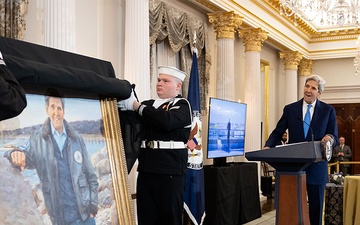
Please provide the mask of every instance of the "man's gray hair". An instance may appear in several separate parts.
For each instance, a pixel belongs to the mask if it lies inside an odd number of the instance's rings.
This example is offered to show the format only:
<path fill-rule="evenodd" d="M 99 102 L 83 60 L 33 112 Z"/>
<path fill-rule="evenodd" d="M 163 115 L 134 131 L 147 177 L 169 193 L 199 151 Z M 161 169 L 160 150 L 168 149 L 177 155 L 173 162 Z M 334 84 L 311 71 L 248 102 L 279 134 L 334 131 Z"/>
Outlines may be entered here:
<path fill-rule="evenodd" d="M 312 80 L 318 83 L 318 89 L 319 93 L 322 93 L 324 90 L 326 81 L 321 77 L 318 75 L 315 74 L 310 76 L 306 79 L 305 84 L 305 86 L 307 82 L 311 80 Z"/>

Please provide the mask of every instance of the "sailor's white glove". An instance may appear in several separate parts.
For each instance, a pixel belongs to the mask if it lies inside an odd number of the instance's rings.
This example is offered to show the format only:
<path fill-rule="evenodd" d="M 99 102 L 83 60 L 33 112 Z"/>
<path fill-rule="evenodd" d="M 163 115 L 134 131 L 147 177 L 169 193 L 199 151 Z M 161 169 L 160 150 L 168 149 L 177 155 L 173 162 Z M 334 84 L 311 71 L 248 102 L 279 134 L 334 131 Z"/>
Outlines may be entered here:
<path fill-rule="evenodd" d="M 6 65 L 3 59 L 3 56 L 1 52 L 0 53 L 0 65 Z"/>
<path fill-rule="evenodd" d="M 121 100 L 117 102 L 117 104 L 118 108 L 122 111 L 134 111 L 133 105 L 134 101 L 137 101 L 136 97 L 135 99 L 134 91 L 132 90 L 130 97 L 124 100 Z"/>

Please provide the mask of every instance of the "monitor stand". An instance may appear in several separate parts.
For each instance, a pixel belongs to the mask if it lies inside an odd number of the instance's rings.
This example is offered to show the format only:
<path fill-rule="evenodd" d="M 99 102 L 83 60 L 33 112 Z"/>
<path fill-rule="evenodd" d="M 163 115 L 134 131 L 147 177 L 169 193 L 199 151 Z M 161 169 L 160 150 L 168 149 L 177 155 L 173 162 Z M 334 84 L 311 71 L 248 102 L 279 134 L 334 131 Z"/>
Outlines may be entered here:
<path fill-rule="evenodd" d="M 213 165 L 216 167 L 222 167 L 227 165 L 227 161 L 226 159 L 228 158 L 224 157 L 219 157 L 221 158 L 214 158 L 213 161 Z"/>

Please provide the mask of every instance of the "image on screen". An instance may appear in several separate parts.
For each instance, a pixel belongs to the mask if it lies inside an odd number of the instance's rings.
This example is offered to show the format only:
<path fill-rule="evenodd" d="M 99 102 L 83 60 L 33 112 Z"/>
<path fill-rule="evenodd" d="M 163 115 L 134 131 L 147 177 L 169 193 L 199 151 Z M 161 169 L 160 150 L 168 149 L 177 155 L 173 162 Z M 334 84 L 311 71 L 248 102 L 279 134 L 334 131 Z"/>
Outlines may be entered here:
<path fill-rule="evenodd" d="M 209 103 L 208 135 L 207 158 L 219 158 L 236 156 L 240 156 L 244 155 L 245 134 L 246 122 L 246 111 L 247 105 L 244 103 L 240 103 L 211 97 Z"/>

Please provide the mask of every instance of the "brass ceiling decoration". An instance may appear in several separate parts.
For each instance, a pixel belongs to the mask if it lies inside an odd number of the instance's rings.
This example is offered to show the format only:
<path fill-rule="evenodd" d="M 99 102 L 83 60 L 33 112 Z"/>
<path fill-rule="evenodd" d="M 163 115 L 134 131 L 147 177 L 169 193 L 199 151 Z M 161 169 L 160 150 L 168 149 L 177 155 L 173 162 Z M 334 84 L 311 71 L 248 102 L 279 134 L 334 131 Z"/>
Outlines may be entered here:
<path fill-rule="evenodd" d="M 344 27 L 344 29 L 334 28 L 333 30 L 319 31 L 316 30 L 305 21 L 301 18 L 297 17 L 296 19 L 297 23 L 297 28 L 301 30 L 305 33 L 311 38 L 310 42 L 316 42 L 323 38 L 335 37 L 340 37 L 349 38 L 348 35 L 352 35 L 351 39 L 357 38 L 353 36 L 355 35 L 359 35 L 360 33 L 359 29 L 355 27 L 353 28 L 348 28 Z M 280 0 L 262 0 L 266 3 L 280 14 Z M 283 17 L 287 19 L 288 21 L 293 22 L 294 20 L 294 15 L 290 16 L 292 17 L 287 17 L 284 15 Z M 316 38 L 316 41 L 311 39 Z"/>
<path fill-rule="evenodd" d="M 208 0 L 196 0 L 194 1 L 201 5 L 213 12 L 220 11 L 224 11 L 221 8 L 212 3 Z"/>

